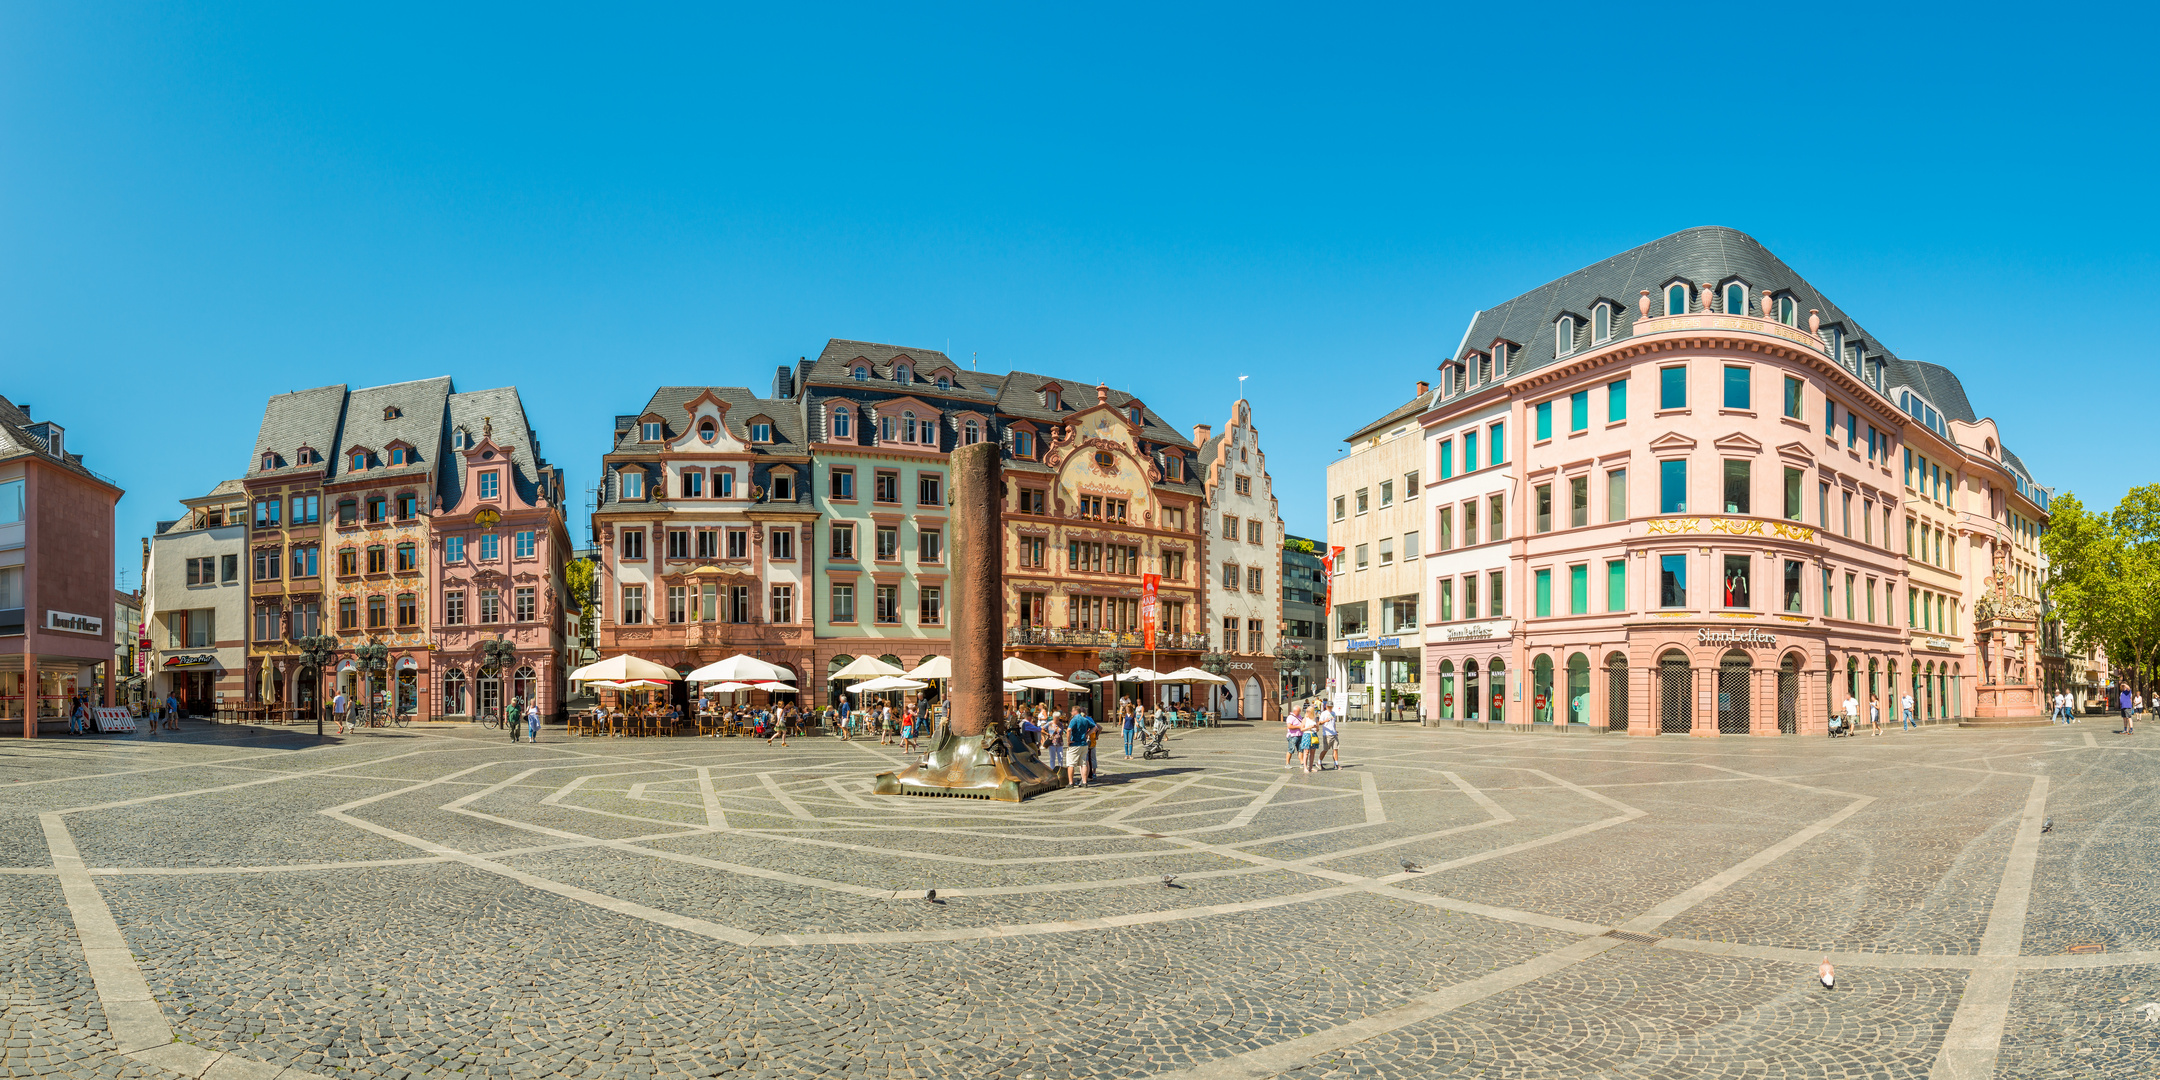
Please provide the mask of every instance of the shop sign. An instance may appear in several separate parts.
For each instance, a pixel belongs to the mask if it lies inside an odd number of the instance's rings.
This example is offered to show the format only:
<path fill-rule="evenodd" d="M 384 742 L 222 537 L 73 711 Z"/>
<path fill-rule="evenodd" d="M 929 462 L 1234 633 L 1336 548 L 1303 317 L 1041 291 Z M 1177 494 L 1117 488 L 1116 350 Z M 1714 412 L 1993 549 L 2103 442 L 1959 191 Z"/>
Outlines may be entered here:
<path fill-rule="evenodd" d="M 1764 536 L 1811 542 L 1816 541 L 1816 530 L 1811 527 L 1780 521 L 1736 518 L 1655 518 L 1647 523 L 1648 534 L 1719 533 L 1736 536 Z"/>
<path fill-rule="evenodd" d="M 1958 647 L 1954 642 L 1940 638 L 1928 638 L 1923 640 L 1924 646 L 1929 649 L 1940 651 L 1955 651 Z"/>
<path fill-rule="evenodd" d="M 1481 623 L 1448 628 L 1446 632 L 1448 641 L 1480 640 L 1493 637 L 1503 632 L 1496 623 Z"/>
<path fill-rule="evenodd" d="M 1234 670 L 1251 671 L 1255 670 L 1255 665 L 1250 662 L 1244 662 L 1232 661 L 1227 666 L 1228 670 Z"/>
<path fill-rule="evenodd" d="M 1715 645 L 1754 646 L 1773 647 L 1777 644 L 1775 636 L 1767 631 L 1757 630 L 1719 630 L 1703 629 L 1698 632 L 1698 645 Z"/>
<path fill-rule="evenodd" d="M 217 660 L 214 654 L 192 654 L 168 657 L 164 662 L 163 666 L 167 668 L 183 668 L 213 666 L 217 664 Z"/>
<path fill-rule="evenodd" d="M 1388 637 L 1373 639 L 1353 639 L 1348 644 L 1348 649 L 1353 651 L 1395 648 L 1399 648 L 1402 640 L 1398 637 Z"/>
<path fill-rule="evenodd" d="M 96 616 L 77 614 L 47 609 L 45 629 L 96 635 L 102 635 L 104 620 Z"/>

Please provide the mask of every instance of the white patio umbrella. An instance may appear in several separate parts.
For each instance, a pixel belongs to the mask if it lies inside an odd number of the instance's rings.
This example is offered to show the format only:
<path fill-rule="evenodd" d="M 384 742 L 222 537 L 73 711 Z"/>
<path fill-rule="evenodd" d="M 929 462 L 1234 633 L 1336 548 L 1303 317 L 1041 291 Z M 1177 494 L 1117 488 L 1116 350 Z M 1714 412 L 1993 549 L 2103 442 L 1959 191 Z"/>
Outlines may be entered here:
<path fill-rule="evenodd" d="M 1057 673 L 1022 659 L 1009 656 L 1003 659 L 1002 674 L 1006 679 L 1057 677 Z"/>
<path fill-rule="evenodd" d="M 1149 669 L 1143 668 L 1134 668 L 1122 674 L 1112 677 L 1111 681 L 1124 682 L 1154 682 L 1161 681 L 1161 675 Z"/>
<path fill-rule="evenodd" d="M 929 684 L 897 676 L 886 676 L 858 683 L 848 688 L 848 692 L 860 694 L 904 690 L 913 690 L 926 688 Z"/>
<path fill-rule="evenodd" d="M 630 655 L 624 654 L 604 659 L 571 672 L 568 677 L 570 681 L 618 681 L 644 679 L 668 682 L 677 681 L 679 677 L 675 671 L 665 666 Z"/>
<path fill-rule="evenodd" d="M 604 689 L 621 690 L 659 690 L 668 688 L 669 683 L 657 680 L 645 679 L 634 679 L 621 681 L 597 680 L 590 682 L 591 686 Z"/>
<path fill-rule="evenodd" d="M 708 685 L 702 688 L 700 692 L 705 694 L 724 693 L 732 693 L 755 688 L 753 685 L 739 682 L 722 682 Z"/>
<path fill-rule="evenodd" d="M 1229 685 L 1233 680 L 1204 671 L 1196 667 L 1188 666 L 1157 677 L 1154 681 L 1166 683 L 1205 683 Z"/>
<path fill-rule="evenodd" d="M 740 653 L 697 669 L 684 676 L 686 680 L 699 682 L 716 681 L 733 681 L 751 683 L 794 683 L 794 674 L 787 669 Z"/>
<path fill-rule="evenodd" d="M 1002 692 L 1008 694 L 1021 692 L 1029 688 L 1018 683 L 1008 681 L 1002 682 Z"/>
<path fill-rule="evenodd" d="M 1067 691 L 1086 691 L 1085 687 L 1054 676 L 1047 676 L 1020 680 L 1017 685 L 1024 688 L 1031 689 Z"/>
<path fill-rule="evenodd" d="M 901 668 L 876 657 L 865 655 L 855 659 L 838 671 L 827 677 L 831 679 L 854 680 L 888 676 L 896 676 L 904 674 Z"/>
<path fill-rule="evenodd" d="M 910 670 L 904 673 L 906 677 L 914 679 L 952 679 L 951 662 L 949 657 L 939 655 L 932 657 Z"/>

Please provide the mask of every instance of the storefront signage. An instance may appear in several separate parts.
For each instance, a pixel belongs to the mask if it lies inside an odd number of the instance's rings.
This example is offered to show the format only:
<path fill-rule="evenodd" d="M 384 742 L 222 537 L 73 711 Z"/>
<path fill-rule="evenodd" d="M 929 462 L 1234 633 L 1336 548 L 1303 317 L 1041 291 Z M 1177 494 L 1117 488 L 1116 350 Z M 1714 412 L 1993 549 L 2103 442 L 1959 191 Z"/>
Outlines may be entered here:
<path fill-rule="evenodd" d="M 1486 623 L 1484 624 L 1472 624 L 1448 628 L 1446 634 L 1449 641 L 1481 640 L 1493 637 L 1503 632 L 1494 624 Z"/>
<path fill-rule="evenodd" d="M 1765 647 L 1773 647 L 1777 644 L 1775 636 L 1767 631 L 1757 630 L 1717 630 L 1703 629 L 1698 632 L 1698 645 L 1723 645 L 1746 646 L 1757 645 Z"/>
<path fill-rule="evenodd" d="M 214 654 L 193 654 L 173 656 L 166 659 L 163 666 L 167 668 L 180 668 L 213 666 L 217 664 L 217 659 Z"/>
<path fill-rule="evenodd" d="M 1945 651 L 1955 651 L 1957 647 L 1956 643 L 1942 638 L 1929 638 L 1922 640 L 1925 647 L 1932 650 Z"/>
<path fill-rule="evenodd" d="M 71 632 L 94 635 L 102 635 L 104 620 L 96 616 L 77 614 L 47 609 L 45 629 Z"/>
<path fill-rule="evenodd" d="M 1242 662 L 1232 661 L 1227 666 L 1227 670 L 1235 670 L 1250 671 L 1255 670 L 1255 665 L 1250 662 Z"/>
<path fill-rule="evenodd" d="M 1400 647 L 1401 640 L 1398 636 L 1373 639 L 1356 639 L 1349 641 L 1347 648 L 1353 651 L 1395 648 Z"/>
<path fill-rule="evenodd" d="M 1779 521 L 1736 518 L 1665 518 L 1649 520 L 1648 534 L 1717 533 L 1738 536 L 1757 535 L 1812 542 L 1816 540 L 1816 530 L 1811 527 Z"/>

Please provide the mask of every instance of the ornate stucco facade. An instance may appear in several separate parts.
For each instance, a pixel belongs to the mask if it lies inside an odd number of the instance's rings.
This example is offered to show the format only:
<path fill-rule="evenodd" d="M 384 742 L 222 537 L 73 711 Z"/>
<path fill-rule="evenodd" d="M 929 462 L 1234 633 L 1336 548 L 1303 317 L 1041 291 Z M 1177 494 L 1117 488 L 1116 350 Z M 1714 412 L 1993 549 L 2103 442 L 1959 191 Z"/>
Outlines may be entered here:
<path fill-rule="evenodd" d="M 1282 699 L 1272 650 L 1283 640 L 1283 524 L 1249 400 L 1238 398 L 1219 435 L 1201 427 L 1194 434 L 1206 497 L 1203 528 L 1208 538 L 1206 630 L 1216 635 L 1217 647 L 1226 657 L 1232 686 L 1213 688 L 1210 708 L 1222 716 L 1261 719 L 1275 715 Z"/>

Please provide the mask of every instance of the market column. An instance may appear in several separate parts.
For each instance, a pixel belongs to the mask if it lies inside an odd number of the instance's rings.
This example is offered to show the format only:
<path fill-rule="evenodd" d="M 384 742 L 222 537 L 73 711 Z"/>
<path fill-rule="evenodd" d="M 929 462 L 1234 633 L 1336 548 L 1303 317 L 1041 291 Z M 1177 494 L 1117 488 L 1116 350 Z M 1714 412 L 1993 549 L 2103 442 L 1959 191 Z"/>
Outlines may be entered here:
<path fill-rule="evenodd" d="M 39 682 L 35 652 L 26 648 L 23 654 L 23 671 L 24 738 L 37 738 L 38 706 L 38 696 Z"/>

